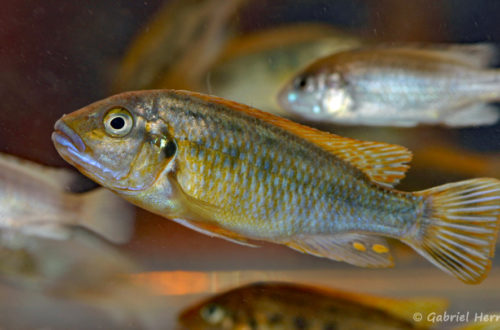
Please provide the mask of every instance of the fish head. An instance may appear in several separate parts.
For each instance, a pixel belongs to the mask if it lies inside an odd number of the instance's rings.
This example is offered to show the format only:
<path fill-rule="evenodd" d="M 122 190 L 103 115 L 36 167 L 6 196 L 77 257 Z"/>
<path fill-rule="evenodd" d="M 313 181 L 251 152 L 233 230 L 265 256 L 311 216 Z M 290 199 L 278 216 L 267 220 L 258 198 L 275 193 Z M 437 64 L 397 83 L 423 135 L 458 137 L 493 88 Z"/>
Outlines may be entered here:
<path fill-rule="evenodd" d="M 68 162 L 77 168 L 85 175 L 102 185 L 113 190 L 131 194 L 145 190 L 153 184 L 170 163 L 176 152 L 176 143 L 169 135 L 167 125 L 159 118 L 154 94 L 141 94 L 137 92 L 129 92 L 116 95 L 94 103 L 74 112 L 64 116 L 56 122 L 52 136 L 53 142 L 59 154 Z"/>
<path fill-rule="evenodd" d="M 279 301 L 280 294 L 276 294 L 276 288 L 280 291 L 281 284 L 274 285 L 273 283 L 260 283 L 258 282 L 235 288 L 226 292 L 219 294 L 188 308 L 179 314 L 179 322 L 184 329 L 230 329 L 281 328 L 291 328 L 291 324 L 287 327 L 289 320 L 285 317 L 286 311 L 283 310 L 283 305 Z"/>
<path fill-rule="evenodd" d="M 223 293 L 219 294 L 188 308 L 180 313 L 179 318 L 179 323 L 186 329 L 244 329 L 265 328 L 265 321 L 261 320 L 256 317 L 261 311 L 266 310 L 266 306 L 258 306 L 262 296 L 266 296 L 267 292 L 265 287 L 259 283 L 254 283 L 242 287 L 238 287 Z"/>
<path fill-rule="evenodd" d="M 347 84 L 341 73 L 337 72 L 328 71 L 321 69 L 307 69 L 297 75 L 281 89 L 278 95 L 278 102 L 283 109 L 301 118 L 317 121 L 318 120 L 328 120 L 330 121 L 334 118 L 348 116 L 351 111 L 353 103 Z"/>

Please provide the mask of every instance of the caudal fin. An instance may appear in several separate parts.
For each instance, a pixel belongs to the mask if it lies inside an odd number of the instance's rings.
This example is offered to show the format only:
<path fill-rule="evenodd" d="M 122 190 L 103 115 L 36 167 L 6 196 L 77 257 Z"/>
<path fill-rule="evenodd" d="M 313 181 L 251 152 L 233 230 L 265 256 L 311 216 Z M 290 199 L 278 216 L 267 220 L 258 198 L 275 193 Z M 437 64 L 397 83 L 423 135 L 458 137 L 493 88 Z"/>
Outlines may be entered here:
<path fill-rule="evenodd" d="M 495 244 L 500 223 L 500 181 L 492 178 L 480 178 L 447 184 L 415 193 L 426 197 L 426 205 L 415 236 L 404 240 L 419 253 L 443 270 L 470 284 L 480 283 L 487 275 L 495 249 Z"/>
<path fill-rule="evenodd" d="M 131 238 L 133 230 L 135 214 L 133 206 L 110 191 L 103 188 L 100 188 L 84 194 L 82 198 L 81 217 L 79 225 L 91 230 L 114 243 L 125 243 Z"/>

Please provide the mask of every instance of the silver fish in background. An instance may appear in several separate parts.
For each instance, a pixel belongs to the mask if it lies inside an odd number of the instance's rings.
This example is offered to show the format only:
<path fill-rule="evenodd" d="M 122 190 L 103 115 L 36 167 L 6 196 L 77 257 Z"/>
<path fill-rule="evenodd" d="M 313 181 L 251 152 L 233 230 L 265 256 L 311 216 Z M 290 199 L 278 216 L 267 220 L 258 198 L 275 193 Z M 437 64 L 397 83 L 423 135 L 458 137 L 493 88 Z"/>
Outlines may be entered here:
<path fill-rule="evenodd" d="M 206 92 L 277 114 L 285 114 L 276 101 L 280 88 L 300 70 L 317 59 L 344 50 L 358 47 L 365 43 L 362 39 L 326 24 L 310 23 L 300 23 L 275 27 L 240 36 L 230 40 L 219 56 L 216 63 L 211 67 L 202 83 L 206 83 Z"/>
<path fill-rule="evenodd" d="M 279 96 L 279 104 L 290 113 L 309 120 L 355 125 L 414 126 L 420 124 L 437 124 L 449 126 L 468 126 L 493 124 L 498 120 L 499 114 L 498 110 L 487 103 L 500 100 L 500 71 L 485 68 L 491 61 L 496 52 L 492 45 L 479 44 L 475 45 L 427 46 L 405 47 L 401 46 L 387 47 L 374 47 L 342 52 L 320 59 L 299 73 L 284 87 Z"/>
<path fill-rule="evenodd" d="M 68 237 L 71 231 L 68 226 L 82 226 L 116 243 L 123 243 L 128 241 L 132 235 L 134 216 L 134 208 L 108 190 L 101 188 L 85 193 L 80 194 L 70 193 L 69 188 L 74 181 L 78 180 L 78 175 L 64 169 L 55 169 L 0 153 L 0 228 L 18 230 L 26 234 L 63 239 Z"/>
<path fill-rule="evenodd" d="M 137 283 L 126 275 L 140 271 L 140 267 L 110 244 L 82 228 L 72 227 L 67 230 L 69 234 L 67 238 L 57 239 L 28 235 L 18 229 L 0 229 L 0 293 L 3 285 L 8 285 L 10 289 L 15 288 L 20 295 L 26 290 L 32 296 L 37 295 L 63 303 L 68 302 L 78 303 L 94 308 L 108 316 L 113 323 L 124 325 L 137 324 L 142 328 L 160 328 L 165 308 L 162 298 L 154 295 L 150 288 Z M 21 305 L 15 313 L 37 320 L 40 316 Z M 3 319 L 2 326 L 9 326 Z M 36 309 L 43 311 L 43 305 Z M 51 322 L 45 318 L 43 322 Z M 0 306 L 5 302 L 0 301 Z"/>
<path fill-rule="evenodd" d="M 426 316 L 431 313 L 442 313 L 447 307 L 447 300 L 436 298 L 401 299 L 380 297 L 350 293 L 340 291 L 290 283 L 266 282 L 246 285 L 218 294 L 184 310 L 179 316 L 179 322 L 182 329 L 198 330 L 221 329 L 334 329 L 406 329 L 427 328 L 432 325 L 426 320 Z M 423 315 L 422 321 L 414 322 L 413 315 L 417 312 Z"/>

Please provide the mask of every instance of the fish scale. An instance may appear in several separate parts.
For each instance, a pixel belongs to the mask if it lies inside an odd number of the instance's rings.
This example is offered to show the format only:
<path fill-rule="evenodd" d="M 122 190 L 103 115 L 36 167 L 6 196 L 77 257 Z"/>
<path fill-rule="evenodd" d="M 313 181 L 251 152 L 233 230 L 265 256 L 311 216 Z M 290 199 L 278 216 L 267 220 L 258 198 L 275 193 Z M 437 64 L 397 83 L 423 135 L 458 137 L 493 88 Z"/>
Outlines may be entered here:
<path fill-rule="evenodd" d="M 366 227 L 368 220 L 373 218 L 360 210 L 373 205 L 376 212 L 382 212 L 392 202 L 402 202 L 391 200 L 389 195 L 379 194 L 366 198 L 368 190 L 375 188 L 362 182 L 357 178 L 351 177 L 336 183 L 334 174 L 350 172 L 344 165 L 335 160 L 315 160 L 321 164 L 313 167 L 310 151 L 292 141 L 285 143 L 274 133 L 261 127 L 260 130 L 248 130 L 251 124 L 245 120 L 237 121 L 226 115 L 222 109 L 218 109 L 217 116 L 206 117 L 206 108 L 199 111 L 184 112 L 182 108 L 172 110 L 165 118 L 166 122 L 179 121 L 180 127 L 188 123 L 190 129 L 175 130 L 175 123 L 172 136 L 179 141 L 178 164 L 186 164 L 186 169 L 197 169 L 184 172 L 181 167 L 177 177 L 181 186 L 188 195 L 223 208 L 231 208 L 235 213 L 228 219 L 228 224 L 236 229 L 242 230 L 258 238 L 270 233 L 274 236 L 285 236 L 300 232 L 309 232 L 314 233 L 318 230 L 355 230 Z M 253 145 L 244 146 L 231 156 L 232 146 L 228 144 L 228 140 L 252 141 Z M 379 221 L 369 221 L 370 230 L 378 229 L 383 230 L 387 229 L 381 216 Z M 404 224 L 392 222 L 389 225 L 395 236 Z M 213 181 L 215 187 L 223 187 L 222 191 L 206 189 L 206 180 Z M 216 163 L 209 163 L 209 153 L 219 154 L 220 161 Z M 310 183 L 324 181 L 332 183 L 325 185 L 321 191 Z M 288 173 L 284 176 L 270 170 L 270 164 L 275 164 L 281 173 Z M 280 187 L 275 187 L 273 183 L 277 176 L 284 182 Z M 225 125 L 226 130 L 216 130 L 218 124 L 229 120 Z M 284 228 L 279 226 L 280 219 L 290 219 Z M 349 204 L 353 206 L 360 205 L 360 209 L 352 214 Z M 352 193 L 354 187 L 361 187 L 357 198 Z M 241 191 L 249 188 L 249 197 L 243 198 Z M 240 139 L 235 132 L 239 133 L 244 132 L 245 140 Z M 251 207 L 246 209 L 241 207 L 246 200 Z M 305 196 L 322 196 L 318 201 Z M 276 203 L 288 199 L 291 203 Z M 323 208 L 316 207 L 320 201 Z M 389 213 L 385 219 L 392 219 Z M 296 157 L 287 157 L 287 153 Z M 237 166 L 231 169 L 231 163 Z M 258 233 L 254 232 L 258 224 Z M 344 201 L 337 203 L 332 201 Z"/>

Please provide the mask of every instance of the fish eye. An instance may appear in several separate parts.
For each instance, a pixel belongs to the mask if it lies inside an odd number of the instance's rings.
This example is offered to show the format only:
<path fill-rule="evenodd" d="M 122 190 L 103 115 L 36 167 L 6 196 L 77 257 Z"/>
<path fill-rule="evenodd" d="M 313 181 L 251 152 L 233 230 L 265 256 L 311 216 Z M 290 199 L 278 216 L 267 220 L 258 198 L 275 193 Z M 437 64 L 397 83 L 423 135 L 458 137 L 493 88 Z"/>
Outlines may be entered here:
<path fill-rule="evenodd" d="M 308 83 L 308 77 L 304 75 L 296 78 L 294 82 L 294 87 L 297 89 L 305 89 Z"/>
<path fill-rule="evenodd" d="M 209 304 L 201 309 L 200 312 L 201 315 L 204 320 L 211 324 L 215 324 L 220 322 L 221 321 L 222 321 L 225 316 L 225 312 L 223 308 L 215 304 Z"/>
<path fill-rule="evenodd" d="M 132 116 L 129 111 L 123 108 L 113 108 L 109 110 L 105 116 L 103 121 L 105 129 L 108 134 L 113 137 L 122 137 L 128 134 L 131 130 L 133 126 L 133 120 Z"/>

